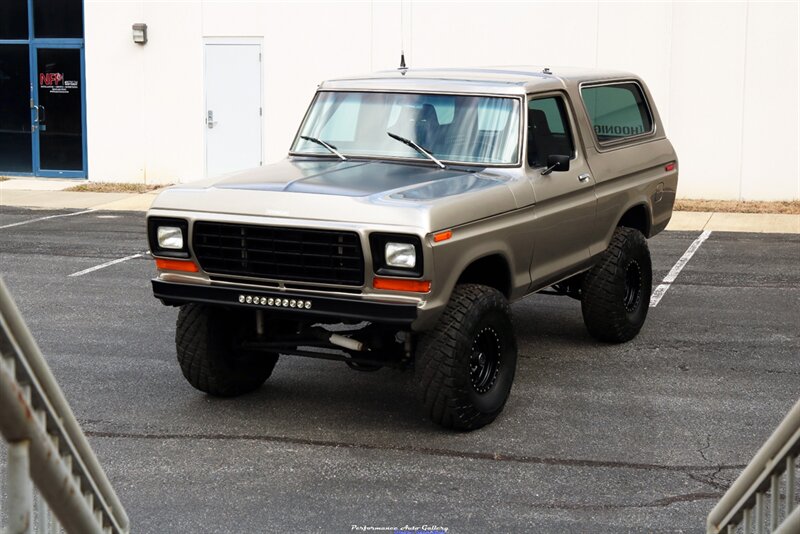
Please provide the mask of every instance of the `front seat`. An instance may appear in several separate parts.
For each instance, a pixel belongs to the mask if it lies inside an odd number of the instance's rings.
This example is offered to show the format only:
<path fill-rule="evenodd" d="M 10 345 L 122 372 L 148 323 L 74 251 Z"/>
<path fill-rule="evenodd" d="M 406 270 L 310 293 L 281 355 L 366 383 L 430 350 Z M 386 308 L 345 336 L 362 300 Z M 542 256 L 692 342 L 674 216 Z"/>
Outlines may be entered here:
<path fill-rule="evenodd" d="M 546 166 L 547 158 L 549 155 L 556 154 L 559 148 L 558 143 L 550 130 L 546 115 L 543 110 L 533 109 L 529 109 L 528 136 L 528 162 L 531 167 L 537 167 Z"/>
<path fill-rule="evenodd" d="M 439 124 L 435 109 L 432 104 L 424 104 L 419 108 L 412 106 L 407 106 L 402 108 L 395 123 L 389 129 L 391 132 L 410 139 L 427 149 L 432 149 L 428 144 L 434 141 L 439 129 Z"/>
<path fill-rule="evenodd" d="M 427 149 L 432 150 L 436 140 L 440 125 L 438 119 L 435 108 L 432 104 L 423 104 L 418 116 L 416 127 L 416 142 Z"/>

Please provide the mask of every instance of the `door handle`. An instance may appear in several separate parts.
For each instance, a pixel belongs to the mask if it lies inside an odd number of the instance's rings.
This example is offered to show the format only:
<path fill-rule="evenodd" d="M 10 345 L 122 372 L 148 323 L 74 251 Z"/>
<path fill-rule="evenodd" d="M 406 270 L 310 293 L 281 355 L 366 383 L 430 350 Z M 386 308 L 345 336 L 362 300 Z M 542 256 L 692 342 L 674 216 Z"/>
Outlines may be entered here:
<path fill-rule="evenodd" d="M 587 173 L 585 173 L 578 176 L 578 181 L 582 183 L 584 183 L 590 180 L 591 179 L 591 175 Z"/>
<path fill-rule="evenodd" d="M 41 105 L 33 105 L 31 106 L 35 113 L 34 117 L 34 121 L 32 125 L 32 130 L 40 129 L 42 131 L 46 131 L 46 111 L 45 106 Z"/>
<path fill-rule="evenodd" d="M 206 118 L 207 125 L 209 129 L 213 129 L 217 122 L 212 119 L 214 119 L 213 110 L 208 110 L 207 113 L 207 120 Z"/>
<path fill-rule="evenodd" d="M 32 130 L 36 130 L 37 128 L 42 132 L 46 131 L 46 110 L 44 105 L 34 105 L 33 108 L 35 112 L 34 121 L 32 126 Z"/>

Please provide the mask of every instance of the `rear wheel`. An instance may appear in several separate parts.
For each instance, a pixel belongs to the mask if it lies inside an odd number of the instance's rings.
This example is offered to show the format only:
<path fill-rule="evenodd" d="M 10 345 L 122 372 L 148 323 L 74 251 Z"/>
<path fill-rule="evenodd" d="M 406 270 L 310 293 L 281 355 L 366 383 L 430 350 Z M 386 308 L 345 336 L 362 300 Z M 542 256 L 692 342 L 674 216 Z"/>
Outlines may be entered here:
<path fill-rule="evenodd" d="M 623 342 L 634 338 L 642 327 L 646 319 L 652 287 L 652 271 L 650 254 L 644 235 L 637 230 L 625 227 L 617 227 L 610 244 L 597 263 L 585 276 L 582 287 L 582 309 L 584 322 L 590 334 L 598 340 L 609 342 Z"/>
<path fill-rule="evenodd" d="M 245 325 L 250 324 L 251 316 L 241 311 L 195 304 L 188 304 L 181 307 L 177 320 L 176 339 L 177 358 L 184 376 L 193 387 L 210 395 L 228 397 L 240 395 L 258 389 L 271 374 L 279 356 L 242 350 L 235 345 L 243 338 Z"/>
<path fill-rule="evenodd" d="M 423 337 L 416 351 L 417 394 L 429 418 L 447 428 L 473 430 L 491 423 L 502 411 L 509 396 L 516 368 L 517 350 L 508 302 L 500 292 L 490 287 L 472 284 L 456 286 L 449 303 L 434 329 Z"/>

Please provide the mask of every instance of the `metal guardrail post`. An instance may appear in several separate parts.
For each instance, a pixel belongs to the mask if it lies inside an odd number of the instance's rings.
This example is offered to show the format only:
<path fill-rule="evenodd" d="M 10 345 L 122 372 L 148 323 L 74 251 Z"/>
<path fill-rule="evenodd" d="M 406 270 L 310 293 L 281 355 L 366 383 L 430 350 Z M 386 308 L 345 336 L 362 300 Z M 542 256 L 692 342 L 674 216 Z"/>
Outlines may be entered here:
<path fill-rule="evenodd" d="M 800 399 L 789 412 L 717 504 L 710 512 L 707 519 L 707 534 L 716 534 L 738 523 L 743 528 L 744 534 L 748 534 L 755 528 L 759 532 L 763 531 L 766 521 L 764 514 L 764 501 L 768 488 L 772 493 L 770 512 L 770 531 L 792 533 L 797 534 L 800 530 L 800 507 L 793 511 L 795 495 L 795 478 L 796 460 L 800 446 Z M 785 518 L 780 524 L 778 515 L 780 514 L 779 497 L 780 477 L 784 473 L 786 478 L 786 495 Z M 787 525 L 793 525 L 794 530 L 787 529 Z"/>
<path fill-rule="evenodd" d="M 51 534 L 53 528 L 54 518 L 49 509 L 44 498 L 39 494 L 35 501 L 35 506 L 34 506 L 36 518 L 37 529 L 37 534 Z"/>
<path fill-rule="evenodd" d="M 795 499 L 795 473 L 797 456 L 789 455 L 786 460 L 786 471 L 787 475 L 786 482 L 786 506 L 785 513 L 787 517 L 791 514 L 794 507 Z"/>
<path fill-rule="evenodd" d="M 32 424 L 35 419 L 33 408 L 26 398 L 25 392 L 15 380 L 4 363 L 0 361 L 0 406 L 4 406 L 0 413 L 0 428 L 11 449 L 14 443 L 23 440 L 28 444 L 26 454 L 30 455 L 24 474 L 29 485 L 33 481 L 67 531 L 81 534 L 100 533 L 101 529 L 97 526 L 94 514 L 83 497 L 79 480 L 72 472 L 68 465 L 61 457 L 61 453 L 54 445 L 51 437 L 38 424 Z"/>
<path fill-rule="evenodd" d="M 773 534 L 797 534 L 800 530 L 800 508 L 796 508 L 792 514 L 788 516 L 780 526 Z"/>
<path fill-rule="evenodd" d="M 8 489 L 9 517 L 8 534 L 31 534 L 33 525 L 33 487 L 29 474 L 29 449 L 30 443 L 27 439 L 15 442 L 8 443 Z"/>
<path fill-rule="evenodd" d="M 780 513 L 779 505 L 780 497 L 780 478 L 777 474 L 773 474 L 771 478 L 770 493 L 771 493 L 770 516 L 770 531 L 773 531 L 777 529 L 779 523 Z"/>
<path fill-rule="evenodd" d="M 49 516 L 55 515 L 67 532 L 84 534 L 112 532 L 122 534 L 129 532 L 129 519 L 81 429 L 70 407 L 1 278 L 0 280 L 0 431 L 7 442 L 11 444 L 22 441 L 28 442 L 29 463 L 25 475 L 29 485 L 32 480 L 51 509 Z M 34 522 L 29 505 L 27 511 L 28 523 Z"/>

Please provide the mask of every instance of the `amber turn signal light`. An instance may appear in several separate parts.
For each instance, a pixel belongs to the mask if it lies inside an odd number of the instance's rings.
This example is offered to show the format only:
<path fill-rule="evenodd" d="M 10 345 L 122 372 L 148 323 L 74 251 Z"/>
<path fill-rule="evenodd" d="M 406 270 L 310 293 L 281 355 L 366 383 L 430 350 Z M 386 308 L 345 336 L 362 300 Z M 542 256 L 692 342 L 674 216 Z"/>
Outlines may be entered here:
<path fill-rule="evenodd" d="M 378 289 L 425 293 L 430 291 L 431 285 L 431 281 L 408 280 L 398 279 L 382 278 L 376 277 L 373 281 L 373 288 Z"/>
<path fill-rule="evenodd" d="M 448 230 L 449 231 L 445 231 L 434 234 L 433 238 L 434 242 L 439 242 L 443 241 L 448 240 L 452 237 L 452 231 Z"/>
<path fill-rule="evenodd" d="M 156 258 L 156 267 L 161 270 L 166 270 L 188 272 L 200 272 L 197 266 L 192 260 L 184 260 L 168 259 Z"/>

